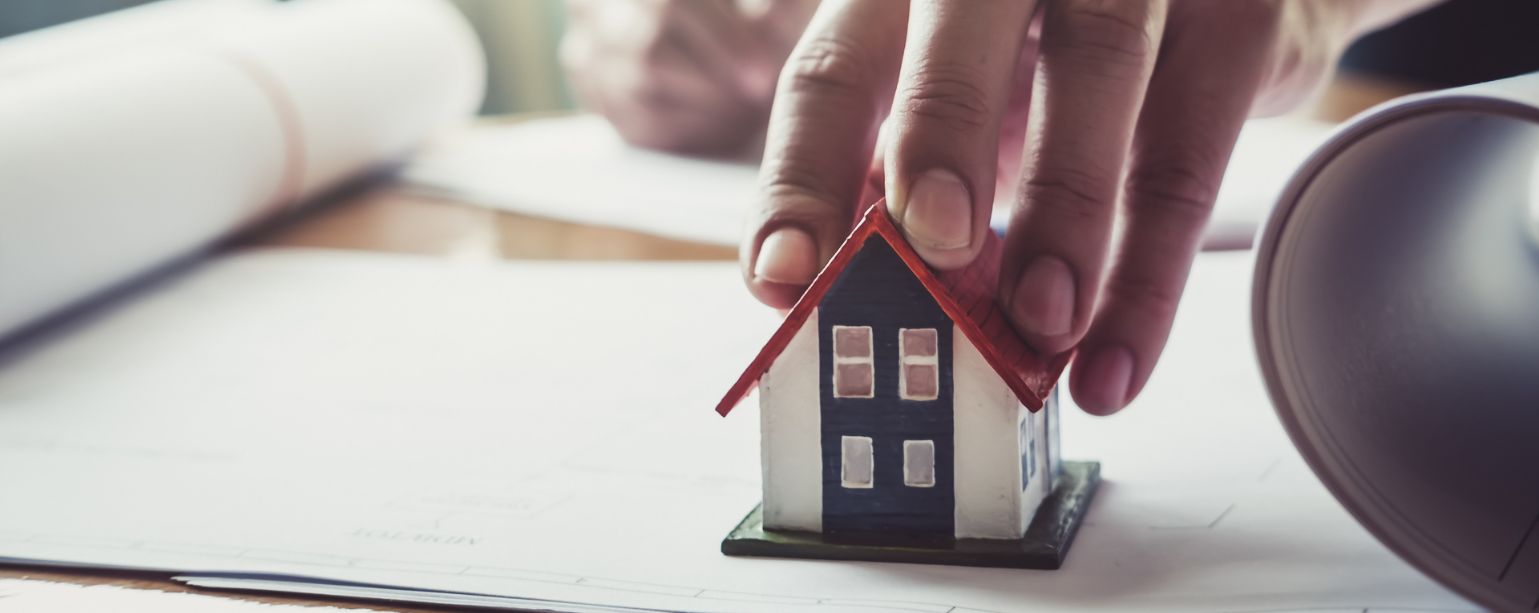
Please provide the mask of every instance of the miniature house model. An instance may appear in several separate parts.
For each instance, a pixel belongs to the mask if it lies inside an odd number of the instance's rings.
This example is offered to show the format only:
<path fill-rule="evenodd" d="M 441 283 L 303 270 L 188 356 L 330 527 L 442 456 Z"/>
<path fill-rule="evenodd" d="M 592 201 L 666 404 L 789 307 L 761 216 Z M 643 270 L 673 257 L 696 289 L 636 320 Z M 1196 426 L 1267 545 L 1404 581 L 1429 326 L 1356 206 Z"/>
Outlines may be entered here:
<path fill-rule="evenodd" d="M 933 273 L 911 249 L 880 204 L 872 207 L 716 410 L 724 416 L 757 386 L 761 415 L 763 491 L 762 530 L 766 533 L 816 533 L 815 540 L 837 535 L 889 537 L 888 543 L 974 539 L 1021 540 L 1061 474 L 1055 384 L 1069 356 L 1042 359 L 1020 339 L 994 301 L 1001 244 L 991 233 L 982 254 L 967 269 Z M 732 550 L 733 535 L 722 547 L 729 553 L 891 560 L 889 556 L 833 556 L 782 551 Z"/>

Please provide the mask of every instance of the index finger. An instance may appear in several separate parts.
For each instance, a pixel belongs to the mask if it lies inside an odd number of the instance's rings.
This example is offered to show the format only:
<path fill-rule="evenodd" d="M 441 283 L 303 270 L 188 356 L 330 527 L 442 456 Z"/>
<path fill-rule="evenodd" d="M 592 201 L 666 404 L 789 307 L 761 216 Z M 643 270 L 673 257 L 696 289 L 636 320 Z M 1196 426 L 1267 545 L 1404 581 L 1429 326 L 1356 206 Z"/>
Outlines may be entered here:
<path fill-rule="evenodd" d="M 838 248 L 853 224 L 880 119 L 890 99 L 904 43 L 907 6 L 883 0 L 843 0 L 823 3 L 783 69 L 770 120 L 760 179 L 762 202 L 750 216 L 739 256 L 746 284 L 759 301 L 778 308 L 790 308 Z"/>

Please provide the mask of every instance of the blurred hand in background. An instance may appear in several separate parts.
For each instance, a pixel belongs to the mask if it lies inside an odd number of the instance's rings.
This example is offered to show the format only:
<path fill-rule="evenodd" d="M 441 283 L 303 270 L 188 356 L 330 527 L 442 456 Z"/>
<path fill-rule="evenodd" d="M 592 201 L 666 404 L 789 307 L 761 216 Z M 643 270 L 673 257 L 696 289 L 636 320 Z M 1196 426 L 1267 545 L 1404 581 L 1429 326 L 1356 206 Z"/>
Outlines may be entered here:
<path fill-rule="evenodd" d="M 606 116 L 629 143 L 672 152 L 733 157 L 758 156 L 778 73 L 818 4 L 813 0 L 568 0 L 569 26 L 561 47 L 561 57 L 572 87 L 585 106 Z"/>
<path fill-rule="evenodd" d="M 1026 340 L 1045 355 L 1078 347 L 1069 386 L 1080 406 L 1098 415 L 1118 411 L 1140 392 L 1161 353 L 1234 143 L 1247 116 L 1282 112 L 1308 99 L 1327 77 L 1352 39 L 1433 3 L 1429 0 L 1062 0 L 984 2 L 977 0 L 827 0 L 788 60 L 775 96 L 761 176 L 765 200 L 750 221 L 741 254 L 745 281 L 759 300 L 777 308 L 789 308 L 837 250 L 872 191 L 885 192 L 891 214 L 915 249 L 934 268 L 948 270 L 968 265 L 984 245 L 998 178 L 1006 173 L 1015 204 L 1000 269 L 999 303 Z M 1120 204 L 1124 225 L 1114 245 L 1113 227 Z"/>

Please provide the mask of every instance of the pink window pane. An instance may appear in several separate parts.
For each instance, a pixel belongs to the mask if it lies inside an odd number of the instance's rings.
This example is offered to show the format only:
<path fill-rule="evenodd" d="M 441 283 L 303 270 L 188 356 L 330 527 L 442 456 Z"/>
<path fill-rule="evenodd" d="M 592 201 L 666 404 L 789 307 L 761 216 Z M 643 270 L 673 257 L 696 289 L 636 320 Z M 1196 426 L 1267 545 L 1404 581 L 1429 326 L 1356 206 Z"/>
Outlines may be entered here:
<path fill-rule="evenodd" d="M 937 356 L 937 331 L 933 329 L 904 329 L 902 333 L 902 346 L 904 356 Z"/>
<path fill-rule="evenodd" d="M 834 332 L 835 356 L 848 358 L 855 357 L 871 357 L 871 329 L 867 327 L 835 327 Z"/>
<path fill-rule="evenodd" d="M 873 366 L 869 363 L 847 363 L 836 365 L 834 375 L 835 397 L 872 397 L 873 379 Z"/>
<path fill-rule="evenodd" d="M 911 399 L 934 399 L 938 397 L 938 367 L 934 364 L 905 364 L 904 369 L 904 397 Z"/>

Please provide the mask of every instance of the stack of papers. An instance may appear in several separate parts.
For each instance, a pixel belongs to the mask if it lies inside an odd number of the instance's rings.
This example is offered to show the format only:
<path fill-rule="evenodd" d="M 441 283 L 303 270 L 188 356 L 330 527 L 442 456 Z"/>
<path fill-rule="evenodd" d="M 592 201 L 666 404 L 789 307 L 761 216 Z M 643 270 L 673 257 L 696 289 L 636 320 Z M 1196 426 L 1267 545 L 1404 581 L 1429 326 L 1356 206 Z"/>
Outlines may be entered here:
<path fill-rule="evenodd" d="M 760 500 L 756 403 L 752 398 L 725 420 L 710 409 L 779 323 L 743 291 L 733 264 L 474 263 L 323 251 L 258 251 L 220 259 L 110 312 L 5 356 L 0 385 L 0 559 L 165 570 L 198 585 L 558 611 L 804 612 L 1277 611 L 1468 611 L 1476 608 L 1396 559 L 1340 509 L 1297 456 L 1270 411 L 1249 347 L 1247 296 L 1250 263 L 1243 254 L 1208 254 L 1198 260 L 1165 358 L 1140 400 L 1114 419 L 1091 418 L 1068 406 L 1063 423 L 1064 457 L 1101 460 L 1106 478 L 1062 570 L 1044 571 L 723 557 L 718 542 Z"/>
<path fill-rule="evenodd" d="M 606 120 L 594 114 L 499 125 L 483 125 L 452 136 L 418 156 L 402 171 L 405 185 L 423 193 L 536 216 L 635 230 L 662 236 L 705 243 L 735 245 L 747 210 L 756 198 L 757 167 L 747 164 L 680 156 L 629 146 Z"/>
<path fill-rule="evenodd" d="M 605 120 L 592 114 L 503 125 L 485 125 L 458 135 L 421 155 L 404 171 L 405 184 L 424 193 L 532 215 L 634 230 L 697 242 L 736 245 L 747 210 L 758 202 L 756 165 L 676 156 L 629 146 Z M 1249 121 L 1237 143 L 1219 193 L 1207 240 L 1207 248 L 1230 249 L 1248 247 L 1257 229 L 1295 170 L 1327 138 L 1332 125 L 1294 117 Z M 991 224 L 1003 229 L 1009 217 L 1008 207 L 997 210 Z"/>

